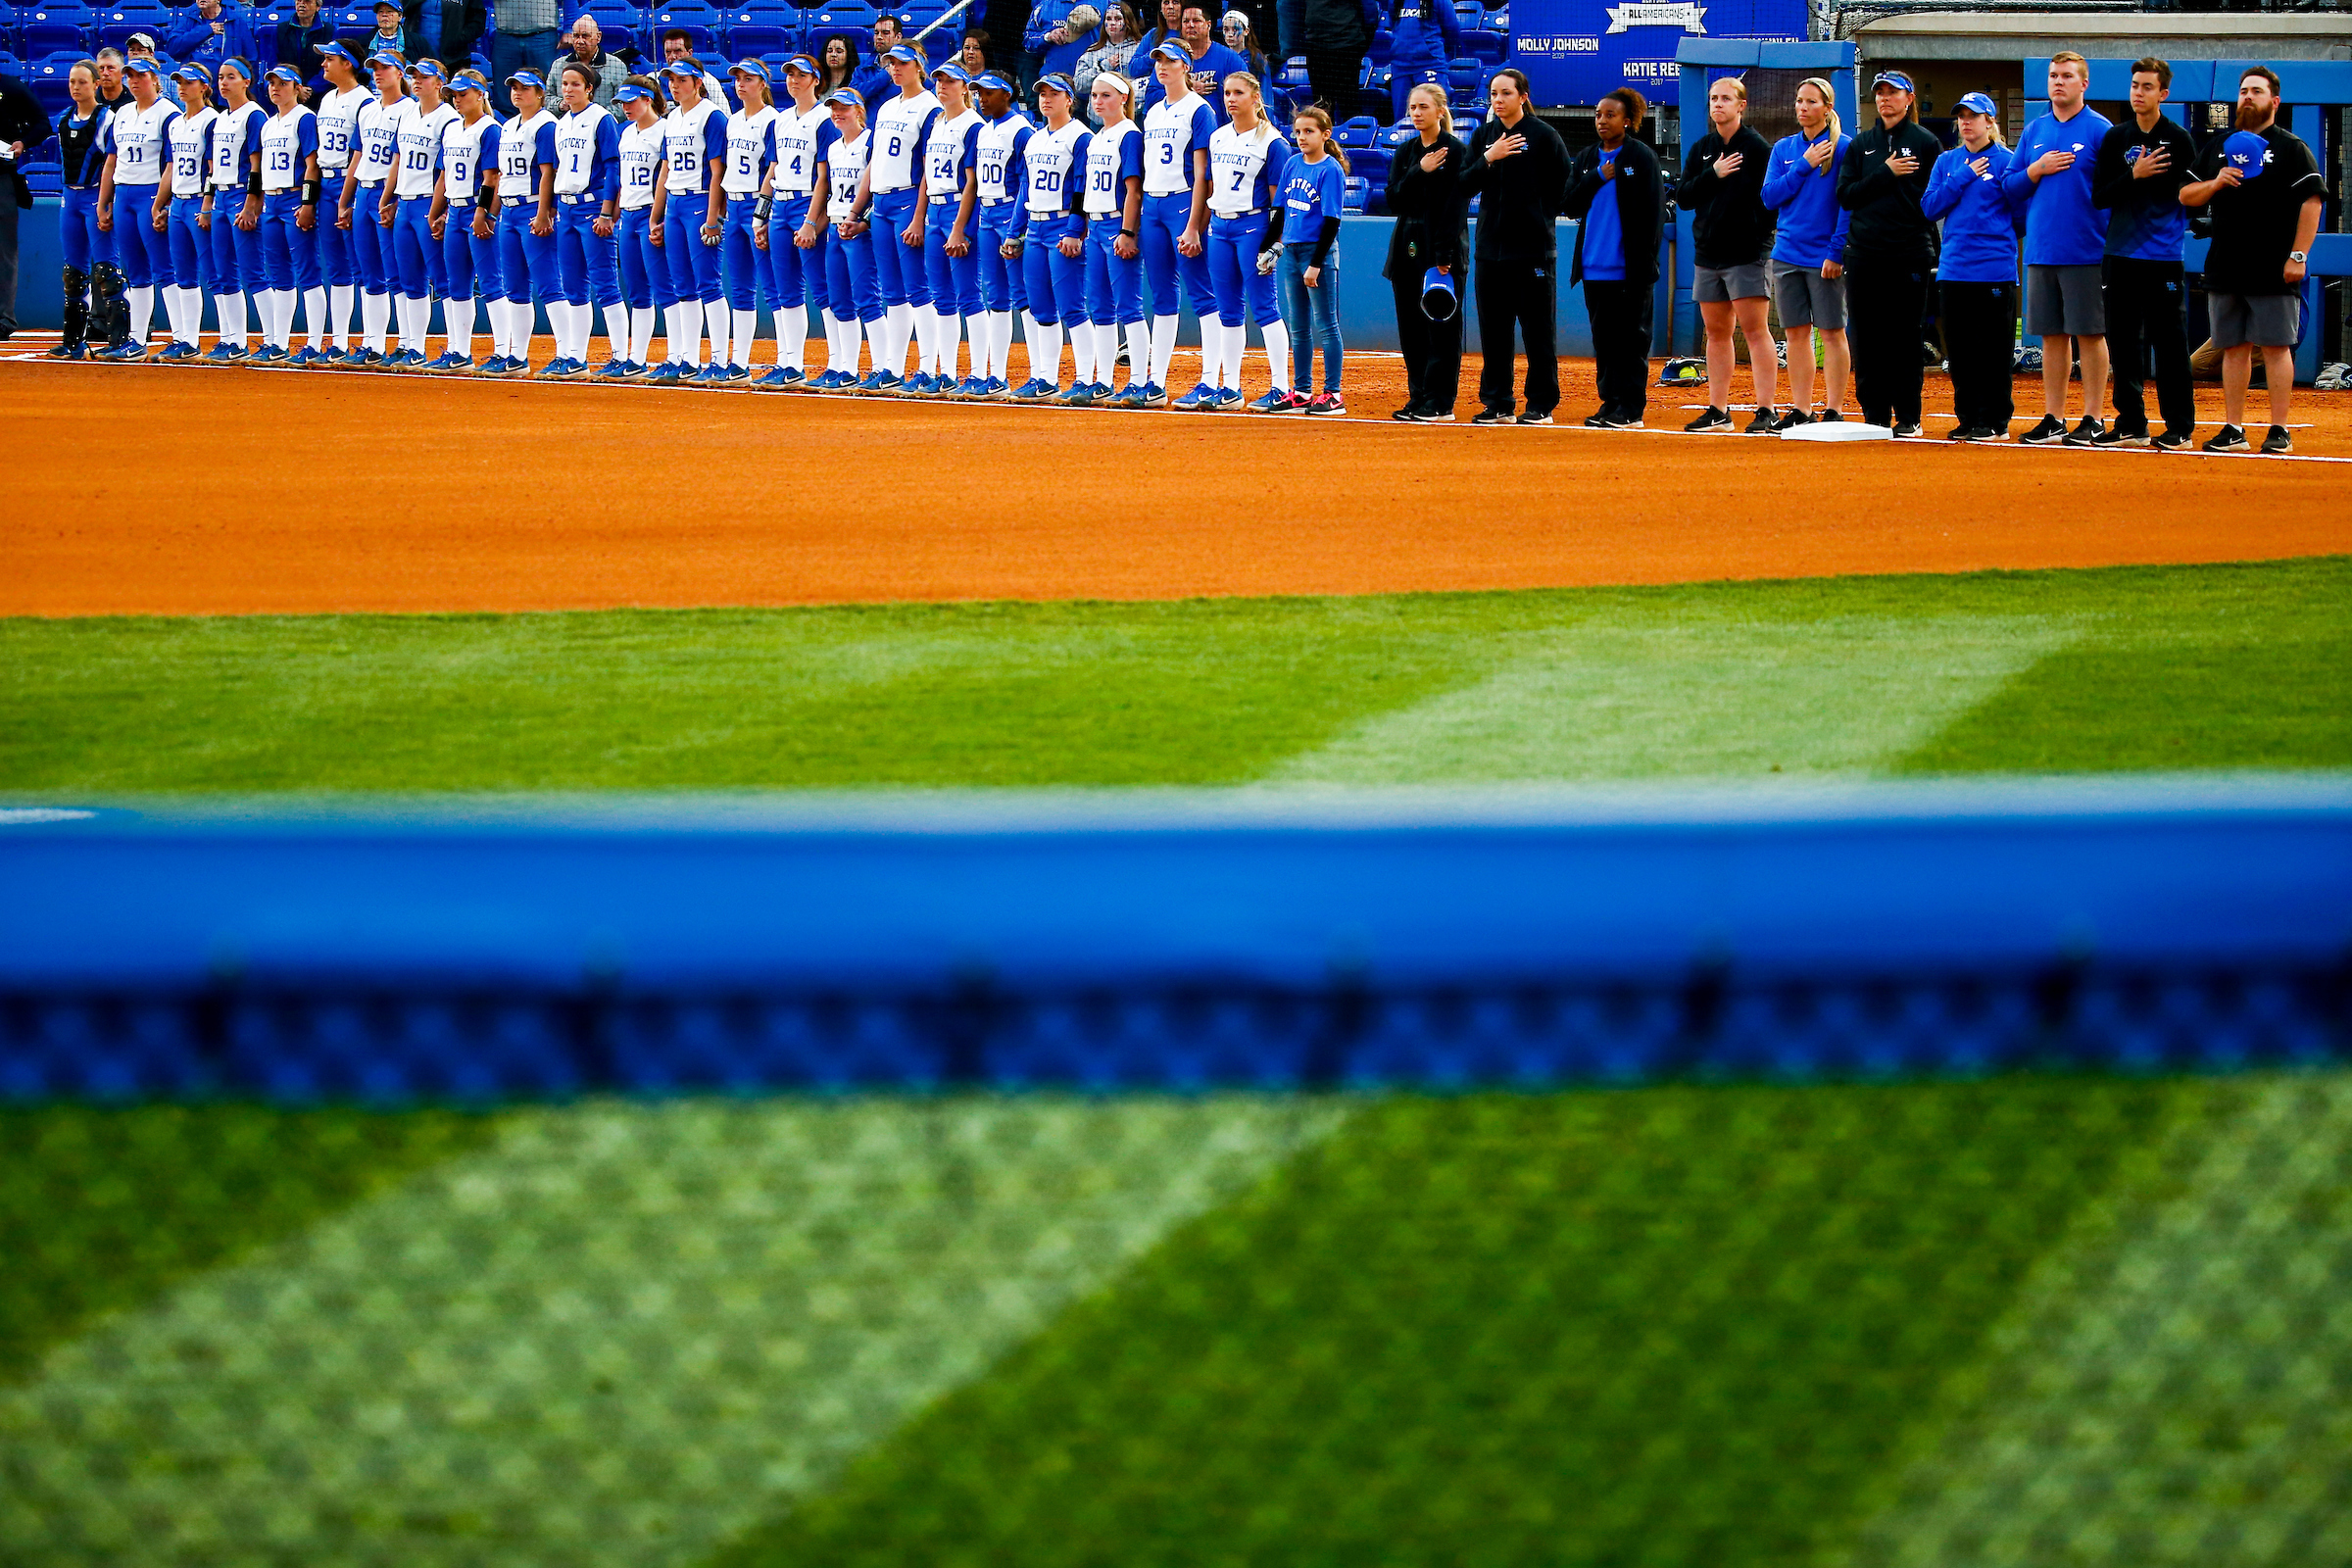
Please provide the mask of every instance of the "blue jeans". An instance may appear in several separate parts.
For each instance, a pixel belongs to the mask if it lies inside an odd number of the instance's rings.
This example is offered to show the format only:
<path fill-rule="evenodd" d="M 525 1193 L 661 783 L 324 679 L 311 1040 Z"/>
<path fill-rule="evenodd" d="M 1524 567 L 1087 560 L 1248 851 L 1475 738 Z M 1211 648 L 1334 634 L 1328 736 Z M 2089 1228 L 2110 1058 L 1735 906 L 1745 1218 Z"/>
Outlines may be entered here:
<path fill-rule="evenodd" d="M 1319 344 L 1323 355 L 1325 376 L 1322 391 L 1336 393 L 1341 389 L 1344 350 L 1337 309 L 1337 245 L 1321 268 L 1315 288 L 1307 288 L 1303 275 L 1312 262 L 1313 244 L 1283 244 L 1277 271 L 1283 317 L 1290 336 L 1294 361 L 1294 386 L 1304 392 L 1312 383 L 1313 353 Z"/>
<path fill-rule="evenodd" d="M 501 118 L 511 118 L 514 112 L 506 79 L 515 71 L 526 67 L 546 77 L 555 60 L 558 37 L 557 29 L 542 29 L 528 32 L 494 32 L 491 37 L 489 53 L 492 64 L 493 96 Z M 558 96 L 551 82 L 549 96 L 552 101 Z"/>

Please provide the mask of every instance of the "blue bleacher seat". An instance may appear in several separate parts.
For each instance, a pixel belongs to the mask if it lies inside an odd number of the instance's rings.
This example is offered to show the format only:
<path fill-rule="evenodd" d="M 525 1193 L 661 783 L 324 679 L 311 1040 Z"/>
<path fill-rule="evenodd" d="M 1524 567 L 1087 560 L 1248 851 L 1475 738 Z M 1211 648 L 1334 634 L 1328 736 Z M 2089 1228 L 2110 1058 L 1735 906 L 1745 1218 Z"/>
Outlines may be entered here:
<path fill-rule="evenodd" d="M 1393 34 L 1387 27 L 1378 29 L 1366 53 L 1366 59 L 1375 64 L 1386 63 L 1391 58 L 1393 50 Z"/>
<path fill-rule="evenodd" d="M 54 53 L 25 67 L 23 78 L 51 120 L 55 120 L 70 100 L 68 77 L 72 66 L 84 56 L 78 49 Z"/>
<path fill-rule="evenodd" d="M 1449 60 L 1447 69 L 1449 96 L 1458 107 L 1468 95 L 1483 95 L 1487 74 L 1480 60 L 1472 56 L 1461 56 Z"/>
<path fill-rule="evenodd" d="M 799 12 L 789 6 L 757 5 L 734 7 L 723 18 L 724 42 L 721 53 L 732 59 L 791 50 L 799 40 L 801 28 Z"/>
<path fill-rule="evenodd" d="M 1381 131 L 1376 139 L 1375 146 L 1386 153 L 1391 151 L 1419 134 L 1409 122 L 1400 122 L 1395 125 Z"/>
<path fill-rule="evenodd" d="M 1363 211 L 1368 188 L 1365 180 L 1359 176 L 1348 176 L 1344 182 L 1344 211 L 1359 213 Z"/>
<path fill-rule="evenodd" d="M 1341 122 L 1334 129 L 1334 138 L 1341 146 L 1350 149 L 1367 148 L 1373 145 L 1379 130 L 1377 122 L 1371 116 L 1356 116 Z"/>
<path fill-rule="evenodd" d="M 62 169 L 55 166 L 37 168 L 27 167 L 20 171 L 35 199 L 60 197 L 62 193 Z"/>
<path fill-rule="evenodd" d="M 1304 57 L 1294 56 L 1285 61 L 1277 73 L 1277 83 L 1284 89 L 1296 92 L 1305 90 L 1310 83 Z"/>
<path fill-rule="evenodd" d="M 695 53 L 701 55 L 712 53 L 716 48 L 716 35 L 722 24 L 722 17 L 714 7 L 706 3 L 679 3 L 657 8 L 649 17 L 648 45 L 657 53 L 662 33 L 682 27 L 689 33 Z"/>
<path fill-rule="evenodd" d="M 835 32 L 853 32 L 869 33 L 876 18 L 875 9 L 862 0 L 840 0 L 840 2 L 807 10 L 803 12 L 808 43 L 812 43 L 825 34 Z M 870 53 L 870 37 L 859 39 L 860 60 Z"/>
<path fill-rule="evenodd" d="M 22 25 L 22 41 L 26 57 L 37 60 L 54 53 L 71 52 L 78 58 L 92 49 L 90 38 L 96 20 L 94 12 L 86 5 L 72 0 L 68 3 L 24 8 L 18 13 Z"/>
<path fill-rule="evenodd" d="M 357 46 L 376 31 L 372 11 L 353 9 L 345 9 L 332 13 L 336 38 L 349 46 Z"/>
<path fill-rule="evenodd" d="M 12 76 L 22 76 L 24 73 L 23 65 L 12 52 L 0 51 L 0 73 Z"/>
<path fill-rule="evenodd" d="M 1477 60 L 1490 70 L 1502 64 L 1507 52 L 1508 40 L 1502 33 L 1481 30 L 1464 30 L 1462 44 L 1466 55 Z"/>
<path fill-rule="evenodd" d="M 96 36 L 100 47 L 122 47 L 130 36 L 136 33 L 149 33 L 160 44 L 171 20 L 171 12 L 156 0 L 122 0 L 99 13 Z"/>

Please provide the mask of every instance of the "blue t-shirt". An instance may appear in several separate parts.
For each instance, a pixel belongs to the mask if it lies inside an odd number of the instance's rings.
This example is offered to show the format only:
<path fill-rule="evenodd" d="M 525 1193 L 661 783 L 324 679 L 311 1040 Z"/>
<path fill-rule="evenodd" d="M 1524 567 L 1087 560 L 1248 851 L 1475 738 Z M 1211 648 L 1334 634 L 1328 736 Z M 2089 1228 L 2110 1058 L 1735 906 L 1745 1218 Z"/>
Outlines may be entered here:
<path fill-rule="evenodd" d="M 1582 235 L 1582 273 L 1587 280 L 1622 280 L 1626 275 L 1623 234 L 1613 177 L 1592 203 L 1585 218 Z M 1616 162 L 1610 157 L 1600 166 L 1604 172 L 1613 173 Z"/>
<path fill-rule="evenodd" d="M 2092 180 L 2099 148 L 2113 124 L 2087 105 L 2069 120 L 2061 121 L 2052 113 L 2031 122 L 2019 142 L 2003 183 L 2013 207 L 2019 211 L 2025 225 L 2025 261 L 2030 266 L 2096 266 L 2102 262 L 2107 246 L 2108 213 L 2092 203 Z M 2073 166 L 2034 181 L 2027 172 L 2037 159 L 2049 151 L 2072 151 Z"/>
<path fill-rule="evenodd" d="M 1328 153 L 1315 163 L 1295 155 L 1286 166 L 1280 197 L 1285 213 L 1284 240 L 1289 244 L 1311 246 L 1319 242 L 1323 219 L 1342 217 L 1345 198 L 1345 178 L 1337 159 Z"/>

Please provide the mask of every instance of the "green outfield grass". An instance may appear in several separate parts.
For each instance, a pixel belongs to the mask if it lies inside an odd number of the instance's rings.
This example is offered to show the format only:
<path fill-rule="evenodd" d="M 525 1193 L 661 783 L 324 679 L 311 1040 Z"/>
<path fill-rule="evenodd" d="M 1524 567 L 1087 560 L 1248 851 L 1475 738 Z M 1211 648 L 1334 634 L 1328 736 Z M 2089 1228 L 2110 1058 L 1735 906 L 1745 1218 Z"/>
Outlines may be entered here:
<path fill-rule="evenodd" d="M 200 791 L 653 789 L 904 785 L 1229 784 L 1271 779 L 1358 783 L 2341 765 L 2352 763 L 2352 561 L 1370 598 L 391 617 L 0 620 L 0 790 L 54 799 Z"/>

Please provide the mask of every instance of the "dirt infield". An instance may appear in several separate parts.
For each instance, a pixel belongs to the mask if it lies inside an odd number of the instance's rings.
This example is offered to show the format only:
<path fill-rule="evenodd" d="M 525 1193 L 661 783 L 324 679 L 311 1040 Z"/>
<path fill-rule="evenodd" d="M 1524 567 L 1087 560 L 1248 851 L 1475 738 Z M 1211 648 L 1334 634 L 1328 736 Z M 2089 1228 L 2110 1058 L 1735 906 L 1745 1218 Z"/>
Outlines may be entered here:
<path fill-rule="evenodd" d="M 343 374 L 0 363 L 12 456 L 0 474 L 0 614 L 475 611 L 929 600 L 1353 593 L 2258 559 L 2352 552 L 2352 397 L 2300 396 L 2304 462 L 1916 443 L 1829 446 L 1735 437 L 1391 424 L 1402 374 L 1393 358 L 1349 363 L 1351 421 L 1137 414 Z M 1593 407 L 1590 363 L 1567 362 L 1565 416 Z M 1681 425 L 1690 393 L 1653 391 L 1652 425 Z M 1475 409 L 1476 360 L 1465 366 L 1463 418 Z M 2038 389 L 2020 381 L 2020 410 L 2038 410 Z M 1938 376 L 1929 407 L 1949 406 Z"/>

